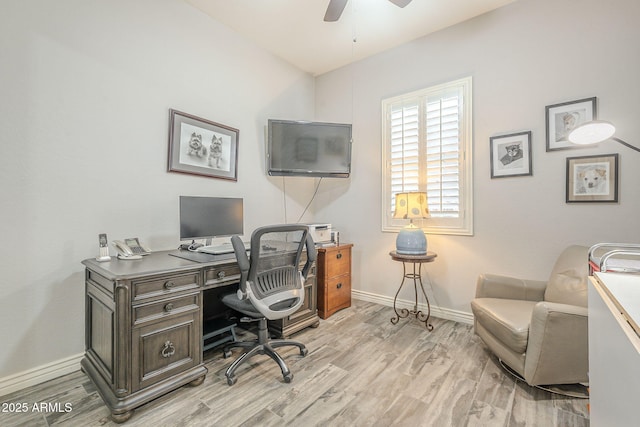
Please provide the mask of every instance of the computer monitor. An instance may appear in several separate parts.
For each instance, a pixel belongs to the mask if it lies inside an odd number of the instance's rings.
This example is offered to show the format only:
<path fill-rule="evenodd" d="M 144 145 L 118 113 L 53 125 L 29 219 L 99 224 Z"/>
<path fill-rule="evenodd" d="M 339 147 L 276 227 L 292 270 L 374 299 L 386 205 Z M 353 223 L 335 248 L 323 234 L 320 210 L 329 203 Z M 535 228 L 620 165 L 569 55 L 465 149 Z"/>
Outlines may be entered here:
<path fill-rule="evenodd" d="M 211 238 L 238 235 L 243 235 L 243 198 L 230 198 L 187 196 L 180 196 L 180 240 L 185 240 L 206 239 L 209 246 Z"/>

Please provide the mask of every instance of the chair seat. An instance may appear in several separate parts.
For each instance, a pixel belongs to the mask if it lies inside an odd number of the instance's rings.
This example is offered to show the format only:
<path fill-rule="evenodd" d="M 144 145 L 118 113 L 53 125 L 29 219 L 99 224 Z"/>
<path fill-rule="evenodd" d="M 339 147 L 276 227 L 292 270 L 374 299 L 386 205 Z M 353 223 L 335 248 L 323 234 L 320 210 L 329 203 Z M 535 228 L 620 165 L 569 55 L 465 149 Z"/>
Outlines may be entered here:
<path fill-rule="evenodd" d="M 523 354 L 527 348 L 529 333 L 529 329 L 532 313 L 537 301 L 515 300 L 496 298 L 477 298 L 472 301 L 471 305 L 476 321 L 489 331 L 506 346 L 516 353 Z"/>
<path fill-rule="evenodd" d="M 232 293 L 222 296 L 221 299 L 222 303 L 231 308 L 253 318 L 259 318 L 264 317 L 253 305 L 249 299 L 241 300 L 238 298 L 236 293 Z"/>

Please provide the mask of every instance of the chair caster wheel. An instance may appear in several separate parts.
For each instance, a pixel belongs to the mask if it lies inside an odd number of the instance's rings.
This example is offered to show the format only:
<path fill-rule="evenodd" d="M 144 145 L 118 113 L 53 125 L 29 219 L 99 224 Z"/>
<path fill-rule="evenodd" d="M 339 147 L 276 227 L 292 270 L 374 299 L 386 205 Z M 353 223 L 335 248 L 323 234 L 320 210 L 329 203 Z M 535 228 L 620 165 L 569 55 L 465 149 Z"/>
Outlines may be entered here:
<path fill-rule="evenodd" d="M 232 356 L 232 351 L 230 350 L 227 350 L 223 351 L 223 358 L 227 359 L 228 358 Z"/>
<path fill-rule="evenodd" d="M 304 348 L 300 350 L 300 353 L 302 357 L 307 356 L 308 352 L 307 348 Z"/>
<path fill-rule="evenodd" d="M 291 373 L 289 373 L 283 376 L 285 384 L 286 383 L 291 383 L 291 382 L 293 379 L 293 374 Z"/>
<path fill-rule="evenodd" d="M 230 386 L 234 385 L 236 383 L 237 379 L 234 375 L 233 377 L 227 377 L 227 384 Z"/>

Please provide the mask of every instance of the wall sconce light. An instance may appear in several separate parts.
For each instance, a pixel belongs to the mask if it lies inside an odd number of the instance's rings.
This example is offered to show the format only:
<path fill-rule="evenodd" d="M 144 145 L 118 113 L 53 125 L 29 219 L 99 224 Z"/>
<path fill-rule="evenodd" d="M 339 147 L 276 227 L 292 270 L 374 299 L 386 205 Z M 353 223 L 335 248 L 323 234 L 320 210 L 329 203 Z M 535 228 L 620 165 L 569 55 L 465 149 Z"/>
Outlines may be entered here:
<path fill-rule="evenodd" d="M 405 219 L 410 219 L 411 221 L 409 225 L 400 230 L 396 239 L 396 252 L 400 254 L 411 255 L 424 255 L 427 251 L 427 242 L 426 237 L 422 229 L 417 227 L 413 223 L 413 219 L 425 219 L 430 217 L 427 199 L 427 194 L 424 192 L 405 192 L 396 194 L 394 218 Z"/>
<path fill-rule="evenodd" d="M 615 134 L 615 127 L 611 122 L 600 120 L 595 120 L 578 125 L 568 136 L 568 140 L 572 143 L 580 145 L 585 145 L 598 143 L 609 139 L 613 140 L 634 150 L 640 152 L 640 149 L 620 139 L 612 136 Z"/>

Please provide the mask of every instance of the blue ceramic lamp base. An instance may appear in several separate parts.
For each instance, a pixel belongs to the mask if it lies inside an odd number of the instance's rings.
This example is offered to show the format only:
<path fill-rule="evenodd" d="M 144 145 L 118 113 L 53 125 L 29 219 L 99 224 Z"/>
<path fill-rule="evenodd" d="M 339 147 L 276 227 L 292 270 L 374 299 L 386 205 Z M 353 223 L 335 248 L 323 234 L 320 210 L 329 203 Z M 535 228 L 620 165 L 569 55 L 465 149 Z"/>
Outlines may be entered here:
<path fill-rule="evenodd" d="M 427 251 L 427 242 L 426 237 L 422 229 L 415 227 L 412 223 L 409 226 L 402 229 L 398 234 L 396 240 L 396 251 L 398 254 L 413 255 L 424 255 Z"/>

